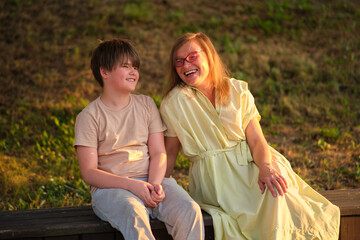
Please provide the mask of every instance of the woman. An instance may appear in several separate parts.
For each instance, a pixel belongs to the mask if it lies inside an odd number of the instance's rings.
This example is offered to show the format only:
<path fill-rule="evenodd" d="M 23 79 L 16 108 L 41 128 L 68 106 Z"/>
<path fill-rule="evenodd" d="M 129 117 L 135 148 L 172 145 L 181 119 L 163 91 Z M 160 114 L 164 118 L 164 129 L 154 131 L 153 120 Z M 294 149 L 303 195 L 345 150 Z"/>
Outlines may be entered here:
<path fill-rule="evenodd" d="M 260 116 L 254 103 L 254 99 L 249 90 L 247 83 L 229 78 L 225 67 L 209 38 L 203 33 L 188 33 L 179 38 L 173 47 L 170 58 L 171 72 L 167 91 L 161 105 L 160 111 L 167 128 L 165 141 L 168 158 L 167 176 L 171 175 L 179 149 L 191 162 L 189 185 L 190 194 L 206 212 L 213 216 L 215 239 L 339 239 L 340 209 L 315 191 L 293 172 L 289 163 L 283 156 L 267 144 L 259 124 Z"/>

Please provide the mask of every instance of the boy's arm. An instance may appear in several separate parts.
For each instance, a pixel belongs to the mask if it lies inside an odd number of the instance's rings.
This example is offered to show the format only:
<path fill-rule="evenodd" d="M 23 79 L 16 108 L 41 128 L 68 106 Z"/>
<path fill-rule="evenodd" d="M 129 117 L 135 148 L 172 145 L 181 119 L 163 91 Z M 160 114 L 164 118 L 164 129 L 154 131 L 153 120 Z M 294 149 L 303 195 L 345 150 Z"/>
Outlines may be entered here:
<path fill-rule="evenodd" d="M 165 176 L 169 178 L 175 166 L 176 161 L 180 147 L 180 142 L 178 138 L 176 137 L 165 137 L 165 143 L 167 158 L 167 168 Z"/>
<path fill-rule="evenodd" d="M 149 174 L 149 183 L 154 184 L 161 184 L 163 179 L 165 175 L 166 167 L 166 153 L 164 143 L 164 137 L 162 132 L 157 132 L 159 133 L 153 133 L 149 135 L 148 143 L 148 147 L 150 159 Z"/>
<path fill-rule="evenodd" d="M 162 131 L 157 133 L 153 133 L 149 135 L 148 142 L 148 147 L 150 159 L 149 173 L 149 177 L 148 181 L 154 186 L 156 195 L 152 195 L 154 200 L 160 203 L 165 196 L 163 193 L 161 184 L 163 180 L 165 174 L 166 168 L 166 153 L 164 143 L 164 137 Z"/>
<path fill-rule="evenodd" d="M 102 188 L 121 188 L 127 190 L 131 192 L 137 196 L 144 202 L 146 206 L 155 207 L 156 203 L 152 199 L 150 193 L 155 188 L 150 184 L 146 182 L 138 180 L 128 178 L 109 173 L 98 169 L 98 152 L 96 148 L 87 147 L 83 146 L 77 146 L 77 153 L 79 162 L 80 170 L 84 182 L 95 187 Z"/>

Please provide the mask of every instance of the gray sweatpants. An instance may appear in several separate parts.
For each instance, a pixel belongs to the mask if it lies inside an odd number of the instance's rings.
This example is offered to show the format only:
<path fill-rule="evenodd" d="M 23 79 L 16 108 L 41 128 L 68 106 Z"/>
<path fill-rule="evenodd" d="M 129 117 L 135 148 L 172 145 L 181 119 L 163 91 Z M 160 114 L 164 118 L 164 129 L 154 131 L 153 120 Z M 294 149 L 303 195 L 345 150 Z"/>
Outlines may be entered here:
<path fill-rule="evenodd" d="M 126 240 L 145 239 L 155 239 L 152 233 L 149 220 L 149 216 L 156 218 L 165 223 L 168 232 L 174 239 L 179 240 L 185 239 L 198 240 L 204 239 L 204 226 L 200 207 L 188 194 L 183 188 L 179 186 L 173 178 L 164 178 L 162 185 L 165 193 L 165 199 L 155 208 L 145 207 L 144 203 L 137 196 L 126 190 L 122 189 L 97 189 L 92 195 L 92 203 L 93 209 L 96 215 L 103 220 L 109 222 L 112 226 L 121 232 Z M 139 180 L 147 181 L 146 177 Z"/>

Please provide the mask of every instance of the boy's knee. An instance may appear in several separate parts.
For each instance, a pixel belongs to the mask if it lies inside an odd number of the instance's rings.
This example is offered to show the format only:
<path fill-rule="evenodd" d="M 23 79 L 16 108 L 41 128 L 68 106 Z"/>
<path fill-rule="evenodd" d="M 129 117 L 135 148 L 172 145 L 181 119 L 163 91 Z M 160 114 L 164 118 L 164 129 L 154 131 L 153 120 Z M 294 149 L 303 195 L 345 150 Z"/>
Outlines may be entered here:
<path fill-rule="evenodd" d="M 201 212 L 201 209 L 199 205 L 193 200 L 186 202 L 185 207 L 186 208 L 190 210 L 191 209 L 196 212 Z"/>
<path fill-rule="evenodd" d="M 204 234 L 204 230 L 203 219 L 201 209 L 199 205 L 195 201 L 191 200 L 184 203 L 183 202 L 181 214 L 177 215 L 175 223 L 171 232 L 170 233 L 174 239 L 203 239 Z"/>
<path fill-rule="evenodd" d="M 193 219 L 202 219 L 202 212 L 200 206 L 194 201 L 192 200 L 187 202 L 182 206 L 184 211 L 184 212 L 188 213 L 186 214 L 192 216 Z"/>
<path fill-rule="evenodd" d="M 119 207 L 121 208 L 122 212 L 128 216 L 138 216 L 143 214 L 147 214 L 147 211 L 145 206 L 140 202 L 136 199 L 125 199 L 127 200 L 119 201 Z"/>

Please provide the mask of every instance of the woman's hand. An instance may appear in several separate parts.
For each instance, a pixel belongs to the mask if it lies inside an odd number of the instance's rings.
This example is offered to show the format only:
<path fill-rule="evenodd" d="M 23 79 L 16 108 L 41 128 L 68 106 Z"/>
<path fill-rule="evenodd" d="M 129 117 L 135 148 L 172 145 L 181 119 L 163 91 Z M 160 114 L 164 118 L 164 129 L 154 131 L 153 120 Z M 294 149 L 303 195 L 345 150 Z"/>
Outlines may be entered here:
<path fill-rule="evenodd" d="M 154 186 L 147 182 L 139 180 L 133 179 L 133 181 L 130 185 L 129 190 L 135 195 L 141 199 L 144 203 L 146 207 L 156 207 L 157 205 L 157 203 L 153 200 L 152 195 L 153 190 L 154 192 Z"/>
<path fill-rule="evenodd" d="M 165 194 L 164 192 L 161 184 L 155 184 L 154 186 L 153 184 L 154 189 L 155 190 L 151 191 L 151 194 L 152 200 L 158 204 L 159 203 L 165 198 Z"/>
<path fill-rule="evenodd" d="M 284 177 L 275 170 L 272 165 L 272 156 L 266 140 L 264 136 L 258 120 L 254 118 L 248 124 L 245 131 L 247 139 L 247 141 L 251 151 L 253 159 L 259 168 L 259 172 L 258 183 L 260 187 L 262 194 L 265 193 L 266 185 L 271 193 L 276 198 L 277 194 L 274 188 L 274 186 L 282 197 L 287 191 L 287 183 Z"/>
<path fill-rule="evenodd" d="M 283 194 L 287 192 L 287 187 L 288 189 L 287 183 L 285 178 L 274 169 L 271 165 L 272 164 L 263 164 L 259 166 L 259 172 L 258 183 L 260 187 L 262 195 L 265 191 L 266 187 L 267 186 L 269 190 L 274 197 L 277 197 L 276 189 L 278 191 L 279 195 L 283 196 Z M 275 186 L 276 190 L 274 188 Z"/>

